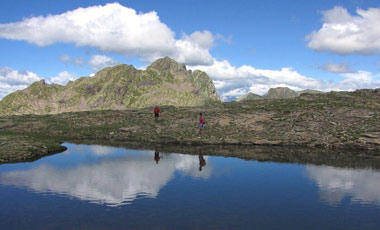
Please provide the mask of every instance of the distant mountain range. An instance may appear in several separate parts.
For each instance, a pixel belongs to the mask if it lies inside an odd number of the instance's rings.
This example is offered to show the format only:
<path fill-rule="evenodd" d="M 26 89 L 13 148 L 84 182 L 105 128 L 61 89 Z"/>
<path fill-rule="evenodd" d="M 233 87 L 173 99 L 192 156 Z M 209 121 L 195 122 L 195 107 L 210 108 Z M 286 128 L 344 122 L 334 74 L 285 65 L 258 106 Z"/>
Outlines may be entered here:
<path fill-rule="evenodd" d="M 309 90 L 295 91 L 290 89 L 286 87 L 278 87 L 276 88 L 272 88 L 268 90 L 267 94 L 266 94 L 262 96 L 252 93 L 250 93 L 243 95 L 236 99 L 236 101 L 247 101 L 252 100 L 271 99 L 285 99 L 294 98 L 299 96 L 303 93 L 319 94 L 324 92 L 313 90 Z"/>
<path fill-rule="evenodd" d="M 146 107 L 157 105 L 190 106 L 199 106 L 211 102 L 221 102 L 212 81 L 206 73 L 198 70 L 192 71 L 186 69 L 185 65 L 180 64 L 169 58 L 165 57 L 157 60 L 144 70 L 138 70 L 133 66 L 124 64 L 105 68 L 97 73 L 92 77 L 83 77 L 71 82 L 64 86 L 55 84 L 46 84 L 44 80 L 31 84 L 28 88 L 9 94 L 0 101 L 0 115 L 27 114 L 54 114 L 64 112 L 96 110 L 106 110 L 110 109 L 117 110 Z"/>

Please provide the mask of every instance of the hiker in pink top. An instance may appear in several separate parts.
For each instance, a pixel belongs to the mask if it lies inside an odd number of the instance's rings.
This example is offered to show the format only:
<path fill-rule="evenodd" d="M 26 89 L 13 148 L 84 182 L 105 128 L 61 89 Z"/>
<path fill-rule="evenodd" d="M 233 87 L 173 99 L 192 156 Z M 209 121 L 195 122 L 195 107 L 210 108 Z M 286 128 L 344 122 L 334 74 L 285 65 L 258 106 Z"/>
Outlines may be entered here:
<path fill-rule="evenodd" d="M 204 118 L 202 114 L 203 113 L 200 113 L 199 122 L 199 127 L 198 125 L 199 129 L 199 135 L 203 136 L 204 132 L 204 127 L 205 123 Z"/>

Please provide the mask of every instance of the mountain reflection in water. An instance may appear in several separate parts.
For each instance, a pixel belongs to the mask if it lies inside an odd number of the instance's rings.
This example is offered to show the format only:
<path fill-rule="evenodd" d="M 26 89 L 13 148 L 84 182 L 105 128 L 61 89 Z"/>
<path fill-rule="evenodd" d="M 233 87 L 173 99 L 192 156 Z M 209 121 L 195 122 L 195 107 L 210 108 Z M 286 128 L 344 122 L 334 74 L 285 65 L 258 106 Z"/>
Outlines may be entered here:
<path fill-rule="evenodd" d="M 116 152 L 124 149 L 102 146 L 90 146 L 78 145 L 62 154 L 70 155 L 79 152 L 85 156 L 80 163 L 75 163 L 68 167 L 64 167 L 46 162 L 25 170 L 20 170 L 7 172 L 0 174 L 0 183 L 4 185 L 8 185 L 28 188 L 40 193 L 44 193 L 48 192 L 65 195 L 94 203 L 105 204 L 109 206 L 118 206 L 128 204 L 139 196 L 144 196 L 148 198 L 156 198 L 161 188 L 167 184 L 171 179 L 176 171 L 192 177 L 207 179 L 211 174 L 211 166 L 204 167 L 201 173 L 198 169 L 199 167 L 199 161 L 198 156 L 190 155 L 169 154 L 162 156 L 158 164 L 154 159 L 154 151 L 145 151 L 131 152 L 131 154 L 123 154 L 119 156 L 112 156 Z"/>

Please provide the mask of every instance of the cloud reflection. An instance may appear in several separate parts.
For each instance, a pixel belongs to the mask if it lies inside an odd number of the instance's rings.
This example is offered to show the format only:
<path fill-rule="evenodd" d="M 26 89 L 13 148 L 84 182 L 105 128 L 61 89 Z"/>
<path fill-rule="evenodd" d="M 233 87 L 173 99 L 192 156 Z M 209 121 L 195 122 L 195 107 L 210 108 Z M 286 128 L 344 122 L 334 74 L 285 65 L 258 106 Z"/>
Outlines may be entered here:
<path fill-rule="evenodd" d="M 159 193 L 160 189 L 170 181 L 176 171 L 198 178 L 208 178 L 211 174 L 211 167 L 206 167 L 202 172 L 198 172 L 199 162 L 198 156 L 173 154 L 164 155 L 162 160 L 157 164 L 153 161 L 154 153 L 149 151 L 137 151 L 117 157 L 107 157 L 117 150 L 116 148 L 100 146 L 85 146 L 85 152 L 94 157 L 98 157 L 99 161 L 84 162 L 70 167 L 63 168 L 53 164 L 41 163 L 27 170 L 12 171 L 0 174 L 0 184 L 26 188 L 43 193 L 49 192 L 58 194 L 62 194 L 95 203 L 104 204 L 111 206 L 118 206 L 130 203 L 138 197 L 156 198 Z M 74 155 L 70 154 L 67 157 Z"/>
<path fill-rule="evenodd" d="M 363 204 L 373 204 L 380 205 L 380 173 L 369 169 L 343 169 L 326 166 L 307 166 L 306 170 L 308 177 L 316 183 L 320 190 L 320 196 L 323 201 L 332 204 L 339 204 L 344 198 L 349 197 L 351 201 Z"/>

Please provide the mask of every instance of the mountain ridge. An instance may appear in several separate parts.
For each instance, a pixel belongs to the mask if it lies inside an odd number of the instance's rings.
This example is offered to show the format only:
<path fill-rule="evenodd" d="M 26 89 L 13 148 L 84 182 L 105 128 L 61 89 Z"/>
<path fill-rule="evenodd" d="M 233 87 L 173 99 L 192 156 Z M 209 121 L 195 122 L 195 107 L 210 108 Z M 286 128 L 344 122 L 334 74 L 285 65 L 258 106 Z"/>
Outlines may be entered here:
<path fill-rule="evenodd" d="M 306 90 L 298 91 L 291 90 L 290 88 L 286 87 L 277 87 L 275 88 L 270 88 L 266 94 L 262 96 L 255 94 L 250 92 L 241 96 L 236 99 L 236 101 L 240 102 L 253 100 L 272 99 L 288 99 L 297 97 L 304 93 L 317 94 L 325 93 L 320 91 L 307 89 Z"/>
<path fill-rule="evenodd" d="M 25 89 L 17 91 L 6 96 L 0 102 L 0 115 L 31 114 L 53 114 L 65 112 L 114 109 L 119 110 L 131 108 L 136 108 L 149 107 L 157 104 L 162 105 L 185 106 L 198 106 L 206 104 L 210 102 L 221 102 L 212 81 L 206 73 L 198 70 L 193 71 L 187 70 L 185 65 L 178 63 L 172 59 L 165 57 L 159 59 L 154 62 L 144 70 L 140 70 L 131 65 L 122 64 L 111 67 L 107 67 L 99 71 L 92 77 L 81 77 L 74 81 L 68 82 L 65 86 L 54 84 L 48 84 L 43 80 L 33 83 Z"/>

